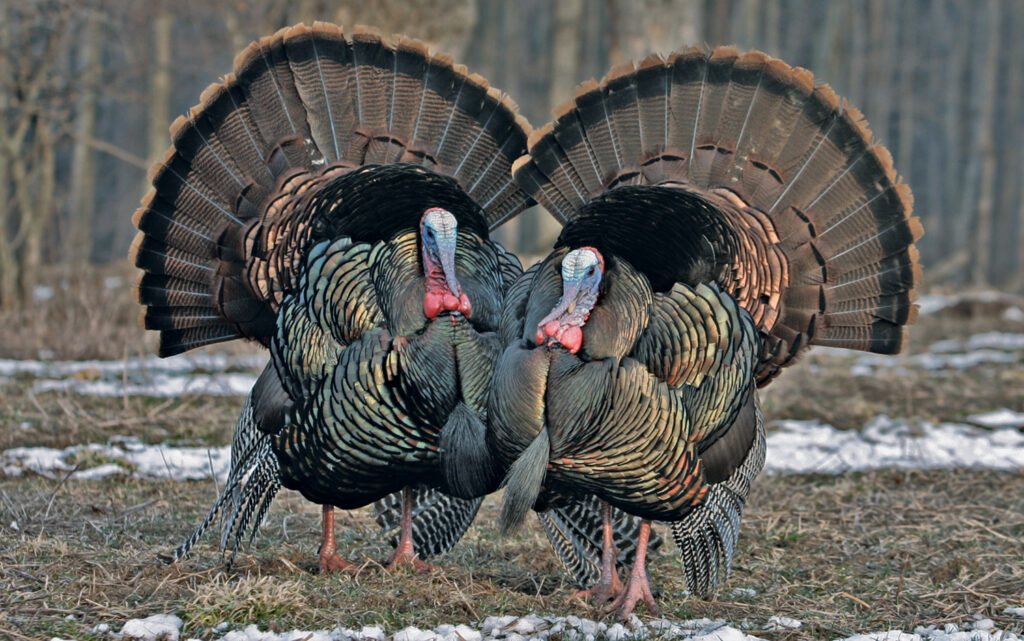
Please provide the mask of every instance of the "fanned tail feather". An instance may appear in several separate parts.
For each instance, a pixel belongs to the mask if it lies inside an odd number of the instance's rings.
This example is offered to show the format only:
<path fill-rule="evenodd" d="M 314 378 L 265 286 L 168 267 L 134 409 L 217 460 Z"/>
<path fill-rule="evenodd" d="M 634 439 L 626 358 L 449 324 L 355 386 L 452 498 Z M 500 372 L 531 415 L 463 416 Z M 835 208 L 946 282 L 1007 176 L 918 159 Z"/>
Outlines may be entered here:
<path fill-rule="evenodd" d="M 922 278 L 914 243 L 923 233 L 918 219 L 911 216 L 912 200 L 909 188 L 900 181 L 887 150 L 875 142 L 860 112 L 842 102 L 827 85 L 815 86 L 812 74 L 756 51 L 742 53 L 729 46 L 708 51 L 694 48 L 613 68 L 601 82 L 588 81 L 577 88 L 575 98 L 555 111 L 554 120 L 529 138 L 529 155 L 519 159 L 513 168 L 518 184 L 575 232 L 595 222 L 594 231 L 610 223 L 607 216 L 590 221 L 581 217 L 589 204 L 620 187 L 641 186 L 688 191 L 701 197 L 717 212 L 715 221 L 681 209 L 658 220 L 649 242 L 677 236 L 673 228 L 720 230 L 708 236 L 708 253 L 718 270 L 707 275 L 748 309 L 766 338 L 757 377 L 763 384 L 811 343 L 884 353 L 899 352 L 904 340 L 903 327 L 916 319 L 914 288 Z"/>
<path fill-rule="evenodd" d="M 412 488 L 412 532 L 414 548 L 418 557 L 424 559 L 445 553 L 459 541 L 477 514 L 483 498 L 461 499 L 445 494 L 435 488 L 421 485 Z M 399 543 L 403 501 L 402 491 L 397 491 L 373 503 L 373 513 L 378 524 L 392 546 L 396 548 Z"/>
<path fill-rule="evenodd" d="M 761 413 L 755 399 L 756 420 L 754 440 L 742 462 L 728 478 L 719 483 L 712 483 L 703 502 L 682 519 L 671 523 L 673 536 L 680 553 L 683 568 L 689 588 L 693 593 L 703 596 L 711 596 L 719 584 L 725 581 L 731 570 L 733 557 L 737 547 L 742 512 L 753 481 L 765 464 L 765 435 Z"/>
<path fill-rule="evenodd" d="M 285 28 L 252 44 L 235 57 L 233 73 L 203 91 L 199 103 L 171 125 L 172 148 L 149 174 L 154 188 L 132 219 L 140 232 L 131 250 L 132 261 L 145 272 L 137 287 L 139 301 L 148 308 L 142 319 L 145 327 L 161 331 L 160 354 L 166 356 L 207 344 L 244 337 L 267 343 L 274 330 L 274 315 L 284 294 L 294 286 L 298 260 L 312 226 L 302 199 L 340 175 L 370 163 L 413 163 L 452 177 L 483 208 L 491 229 L 527 207 L 531 200 L 510 177 L 511 163 L 524 152 L 529 128 L 512 101 L 445 55 L 430 53 L 425 44 L 405 38 L 392 42 L 362 28 L 347 37 L 337 25 L 318 23 Z"/>

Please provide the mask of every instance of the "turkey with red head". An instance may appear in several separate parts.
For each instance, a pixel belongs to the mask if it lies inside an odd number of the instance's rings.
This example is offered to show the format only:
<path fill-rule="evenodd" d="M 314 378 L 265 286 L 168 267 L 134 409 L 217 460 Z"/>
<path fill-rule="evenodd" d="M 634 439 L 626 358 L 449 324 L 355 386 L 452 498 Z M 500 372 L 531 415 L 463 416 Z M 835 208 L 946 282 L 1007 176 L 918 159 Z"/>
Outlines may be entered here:
<path fill-rule="evenodd" d="M 147 328 L 161 330 L 161 356 L 241 337 L 269 346 L 272 358 L 250 393 L 235 431 L 230 474 L 223 493 L 196 532 L 173 555 L 185 555 L 220 509 L 229 506 L 221 543 L 235 551 L 246 532 L 257 528 L 281 484 L 324 506 L 324 529 L 319 561 L 324 571 L 348 567 L 335 548 L 333 507 L 354 508 L 374 502 L 380 525 L 394 534 L 392 564 L 411 563 L 451 548 L 468 526 L 481 502 L 458 485 L 457 468 L 488 470 L 487 453 L 466 446 L 483 440 L 487 387 L 501 346 L 497 334 L 505 290 L 522 271 L 517 260 L 488 238 L 489 231 L 526 207 L 531 200 L 511 179 L 510 164 L 525 151 L 528 127 L 509 99 L 445 55 L 430 54 L 422 43 L 402 38 L 392 43 L 365 29 L 347 36 L 334 24 L 288 27 L 247 47 L 236 59 L 233 74 L 203 91 L 200 104 L 171 126 L 173 147 L 152 172 L 153 189 L 134 218 L 140 232 L 133 249 L 133 261 L 145 271 L 137 289 Z"/>
<path fill-rule="evenodd" d="M 887 151 L 874 142 L 859 112 L 843 104 L 827 86 L 814 86 L 811 74 L 758 52 L 743 53 L 727 48 L 693 49 L 616 68 L 601 82 L 584 83 L 551 124 L 531 135 L 528 154 L 514 165 L 516 182 L 565 224 L 552 254 L 525 272 L 509 292 L 500 329 L 507 347 L 496 366 L 489 404 L 488 442 L 496 457 L 509 467 L 502 520 L 506 529 L 517 526 L 532 507 L 539 511 L 557 552 L 597 601 L 628 615 L 640 598 L 656 610 L 644 563 L 651 519 L 670 522 L 691 591 L 706 596 L 729 574 L 749 486 L 764 465 L 765 439 L 756 391 L 813 344 L 883 353 L 898 353 L 915 315 L 913 287 L 921 279 L 914 242 L 921 235 L 908 188 L 897 177 Z M 630 541 L 633 568 L 624 587 L 617 578 L 615 541 Z"/>

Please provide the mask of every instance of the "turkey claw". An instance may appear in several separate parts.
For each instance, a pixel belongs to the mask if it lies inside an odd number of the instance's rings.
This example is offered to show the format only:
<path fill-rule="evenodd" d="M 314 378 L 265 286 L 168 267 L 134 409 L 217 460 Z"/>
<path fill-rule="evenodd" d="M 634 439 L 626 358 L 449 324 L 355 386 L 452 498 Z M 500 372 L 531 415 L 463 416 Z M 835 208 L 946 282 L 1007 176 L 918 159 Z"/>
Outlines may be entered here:
<path fill-rule="evenodd" d="M 357 565 L 341 557 L 336 551 L 329 554 L 319 554 L 319 563 L 320 573 L 325 575 L 330 574 L 346 572 L 355 572 Z"/>
<path fill-rule="evenodd" d="M 588 600 L 592 607 L 599 608 L 618 597 L 622 592 L 624 587 L 617 574 L 613 574 L 610 581 L 603 578 L 591 588 L 573 593 L 569 599 L 579 599 Z"/>
<path fill-rule="evenodd" d="M 655 602 L 647 577 L 639 578 L 633 575 L 614 601 L 605 607 L 605 612 L 611 612 L 617 609 L 619 616 L 622 620 L 627 620 L 640 599 L 646 604 L 650 613 L 655 616 L 661 616 L 660 609 Z"/>
<path fill-rule="evenodd" d="M 423 574 L 443 570 L 440 566 L 433 565 L 420 560 L 416 557 L 414 553 L 399 549 L 394 552 L 387 560 L 386 570 L 390 571 L 394 571 L 400 568 L 410 568 L 414 574 Z"/>

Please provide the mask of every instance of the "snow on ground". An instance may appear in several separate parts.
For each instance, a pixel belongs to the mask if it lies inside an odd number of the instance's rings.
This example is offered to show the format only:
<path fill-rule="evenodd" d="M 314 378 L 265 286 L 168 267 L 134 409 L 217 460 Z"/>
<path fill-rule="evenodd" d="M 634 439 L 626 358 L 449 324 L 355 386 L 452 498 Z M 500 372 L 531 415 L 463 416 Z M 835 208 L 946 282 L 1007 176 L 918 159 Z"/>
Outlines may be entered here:
<path fill-rule="evenodd" d="M 154 356 L 129 358 L 111 361 L 53 361 L 0 359 L 0 384 L 15 376 L 28 376 L 33 378 L 33 391 L 37 393 L 58 390 L 68 390 L 78 394 L 101 396 L 141 395 L 159 397 L 171 397 L 186 394 L 202 394 L 224 396 L 245 396 L 256 380 L 255 371 L 263 368 L 269 358 L 265 353 L 239 356 L 201 353 L 179 355 L 164 359 Z"/>
<path fill-rule="evenodd" d="M 475 624 L 443 624 L 429 630 L 411 626 L 388 634 L 382 626 L 365 626 L 358 630 L 339 626 L 331 630 L 295 630 L 277 633 L 261 630 L 255 625 L 244 625 L 215 638 L 221 641 L 524 641 L 544 641 L 551 637 L 572 641 L 621 641 L 654 637 L 695 641 L 760 641 L 759 633 L 800 628 L 802 622 L 785 617 L 773 616 L 760 627 L 747 621 L 736 628 L 723 620 L 699 619 L 683 621 L 660 619 L 644 622 L 634 615 L 624 624 L 599 622 L 574 616 L 559 617 L 509 616 L 491 616 Z M 978 619 L 961 627 L 954 624 L 947 624 L 939 630 L 936 626 L 918 626 L 911 634 L 896 629 L 856 635 L 840 641 L 1020 641 L 1021 637 L 1014 633 L 997 629 L 991 619 Z M 179 641 L 182 621 L 174 615 L 155 615 L 144 619 L 133 619 L 126 622 L 120 633 L 110 635 L 125 640 L 156 641 L 160 640 Z M 224 632 L 230 625 L 221 624 L 213 629 L 214 635 Z"/>
<path fill-rule="evenodd" d="M 965 467 L 996 469 L 1024 469 L 1024 433 L 1017 428 L 1024 416 L 1008 410 L 972 416 L 969 420 L 985 427 L 963 423 L 914 421 L 878 416 L 859 430 L 843 430 L 815 421 L 781 420 L 769 424 L 767 470 L 771 473 L 836 473 L 881 468 L 911 468 L 915 469 Z M 60 477 L 78 466 L 74 478 L 100 478 L 111 475 L 128 474 L 139 478 L 188 480 L 208 478 L 211 472 L 222 479 L 226 476 L 230 458 L 229 447 L 183 447 L 170 444 L 147 445 L 132 437 L 116 437 L 106 444 L 75 445 L 62 449 L 35 447 L 14 448 L 0 452 L 0 469 L 10 477 L 28 471 L 51 477 Z"/>
<path fill-rule="evenodd" d="M 124 474 L 146 479 L 196 480 L 209 478 L 212 474 L 226 479 L 230 461 L 230 447 L 182 447 L 170 445 L 146 445 L 134 437 L 113 437 L 106 445 L 96 444 L 77 445 L 61 449 L 41 447 L 25 447 L 9 449 L 0 453 L 0 470 L 8 476 L 17 476 L 27 471 L 51 478 L 62 477 L 73 470 L 75 479 L 95 479 Z"/>
<path fill-rule="evenodd" d="M 952 369 L 967 369 L 984 364 L 999 364 L 1008 365 L 1016 363 L 1024 359 L 1024 333 L 988 332 L 971 336 L 967 341 L 947 339 L 931 344 L 926 352 L 912 355 L 899 355 L 861 354 L 851 369 L 852 374 L 859 376 L 872 376 L 876 369 L 889 368 L 905 371 L 909 368 L 918 368 L 935 372 Z M 831 349 L 815 349 L 813 353 L 850 357 L 854 354 L 845 350 Z"/>
<path fill-rule="evenodd" d="M 952 294 L 933 293 L 920 296 L 917 301 L 920 314 L 933 314 L 945 310 L 965 306 L 987 306 L 1003 309 L 1003 316 L 1007 321 L 1024 320 L 1024 318 L 1016 318 L 1022 311 L 1020 307 L 1022 301 L 1020 297 L 1003 292 L 991 290 L 987 291 L 969 291 Z"/>
<path fill-rule="evenodd" d="M 831 425 L 813 421 L 782 420 L 771 422 L 767 439 L 769 456 L 765 465 L 768 472 L 805 473 L 813 472 L 836 473 L 881 468 L 914 468 L 918 469 L 964 467 L 999 469 L 1024 468 L 1024 433 L 1011 426 L 986 429 L 966 424 L 946 422 L 937 424 L 925 421 L 910 421 L 895 419 L 882 415 L 869 422 L 858 431 L 837 429 Z"/>

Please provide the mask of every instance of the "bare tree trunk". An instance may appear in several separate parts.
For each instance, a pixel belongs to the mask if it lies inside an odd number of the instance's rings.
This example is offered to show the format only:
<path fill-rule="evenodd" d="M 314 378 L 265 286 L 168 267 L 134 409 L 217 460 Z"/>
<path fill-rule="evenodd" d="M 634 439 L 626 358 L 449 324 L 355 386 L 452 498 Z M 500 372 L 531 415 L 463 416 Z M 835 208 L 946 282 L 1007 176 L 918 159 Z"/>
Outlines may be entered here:
<path fill-rule="evenodd" d="M 12 307 L 17 299 L 18 267 L 15 255 L 15 249 L 8 234 L 12 223 L 11 201 L 9 190 L 10 173 L 9 169 L 11 159 L 5 147 L 0 147 L 0 308 Z M 0 7 L 0 51 L 10 50 L 10 31 L 13 27 L 9 19 L 10 7 Z M 6 105 L 9 97 L 4 83 L 0 83 L 0 105 Z M 0 122 L 0 127 L 6 127 L 6 122 Z"/>
<path fill-rule="evenodd" d="M 977 206 L 977 216 L 973 239 L 975 258 L 972 266 L 971 281 L 977 287 L 985 286 L 989 283 L 988 272 L 991 252 L 993 208 L 996 165 L 996 156 L 993 143 L 994 107 L 997 96 L 997 77 L 1001 19 L 1001 0 L 988 0 L 988 40 L 986 58 L 983 71 L 984 79 L 981 95 L 982 110 L 980 115 L 978 152 L 981 158 L 981 181 Z"/>
<path fill-rule="evenodd" d="M 249 41 L 244 32 L 240 24 L 239 17 L 239 7 L 237 3 L 225 3 L 222 14 L 226 29 L 228 33 L 231 43 L 231 50 L 236 53 L 242 51 Z"/>
<path fill-rule="evenodd" d="M 870 85 L 873 89 L 868 95 L 873 97 L 870 105 L 863 106 L 865 110 L 870 109 L 868 116 L 874 131 L 884 142 L 889 140 L 889 120 L 891 111 L 892 79 L 892 44 L 895 30 L 893 26 L 895 22 L 889 12 L 890 4 L 883 0 L 871 0 L 869 5 L 871 65 L 868 76 Z"/>
<path fill-rule="evenodd" d="M 19 191 L 19 207 L 23 213 L 22 226 L 24 237 L 22 252 L 20 289 L 23 298 L 27 300 L 32 297 L 43 263 L 44 237 L 49 230 L 55 207 L 55 176 L 56 172 L 54 138 L 48 122 L 41 122 L 36 126 L 34 152 L 36 164 L 35 181 L 29 175 L 20 175 L 21 183 Z M 34 204 L 28 191 L 34 188 L 36 192 Z"/>
<path fill-rule="evenodd" d="M 160 158 L 169 145 L 170 101 L 172 87 L 171 68 L 173 19 L 168 0 L 160 0 L 155 4 L 156 15 L 153 22 L 153 56 L 150 80 L 148 120 L 149 124 L 148 143 L 147 147 L 150 161 L 155 161 Z"/>
<path fill-rule="evenodd" d="M 776 56 L 781 55 L 779 49 L 780 11 L 780 5 L 778 0 L 767 0 L 764 9 L 764 25 L 762 39 L 762 48 L 771 55 Z"/>
<path fill-rule="evenodd" d="M 838 56 L 835 49 L 841 42 L 839 37 L 841 4 L 832 2 L 823 4 L 824 20 L 822 25 L 818 32 L 815 44 L 812 66 L 813 72 L 830 83 L 834 83 L 839 75 L 837 67 Z"/>
<path fill-rule="evenodd" d="M 867 55 L 867 47 L 865 43 L 865 33 L 863 15 L 866 10 L 866 5 L 860 0 L 855 2 L 852 0 L 847 3 L 850 37 L 850 49 L 848 57 L 849 77 L 848 98 L 856 106 L 861 109 L 865 108 L 863 97 L 864 93 L 865 63 Z"/>
<path fill-rule="evenodd" d="M 1006 203 L 1016 203 L 1017 233 L 1016 273 L 1013 284 L 1015 290 L 1024 293 L 1024 149 L 1019 143 L 1024 137 L 1024 121 L 1014 107 L 1024 102 L 1024 39 L 1017 37 L 1016 42 L 1016 52 L 1011 54 L 1009 76 L 1014 79 L 1013 88 L 1005 98 L 1011 106 L 1009 114 L 1018 113 L 1015 124 L 1011 121 L 1009 141 L 1003 141 L 1009 147 L 1015 158 L 1015 169 L 1010 173 L 1005 182 L 1008 186 L 1016 183 L 1016 200 L 1009 192 L 1010 199 Z M 1010 32 L 1019 34 L 1024 27 L 1024 6 L 1020 3 L 1010 3 L 1012 14 L 1013 24 Z M 1014 211 L 1012 205 L 1008 205 L 1008 211 Z M 1014 180 L 1015 175 L 1018 179 Z"/>
<path fill-rule="evenodd" d="M 906 177 L 910 175 L 913 155 L 915 95 L 913 83 L 913 74 L 917 59 L 917 43 L 913 37 L 914 29 L 901 29 L 901 40 L 899 66 L 900 81 L 899 86 L 899 97 L 898 118 L 899 126 L 897 134 L 898 145 L 897 170 Z M 907 1 L 903 6 L 903 20 L 904 24 L 914 19 L 912 5 Z"/>
<path fill-rule="evenodd" d="M 0 308 L 7 308 L 12 307 L 18 298 L 17 292 L 19 276 L 18 266 L 13 245 L 9 241 L 7 233 L 2 231 L 9 228 L 11 217 L 10 213 L 8 184 L 9 178 L 8 163 L 0 157 Z"/>
<path fill-rule="evenodd" d="M 94 151 L 89 141 L 94 137 L 97 112 L 97 94 L 99 90 L 101 38 L 99 15 L 89 11 L 84 17 L 84 24 L 78 51 L 81 57 L 80 76 L 83 86 L 77 105 L 78 112 L 74 124 L 75 139 L 72 151 L 68 206 L 69 228 L 66 244 L 65 259 L 76 268 L 88 262 L 92 247 L 92 229 L 94 214 L 95 178 Z"/>

